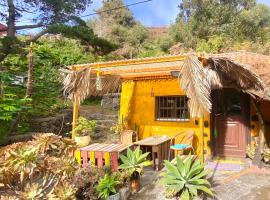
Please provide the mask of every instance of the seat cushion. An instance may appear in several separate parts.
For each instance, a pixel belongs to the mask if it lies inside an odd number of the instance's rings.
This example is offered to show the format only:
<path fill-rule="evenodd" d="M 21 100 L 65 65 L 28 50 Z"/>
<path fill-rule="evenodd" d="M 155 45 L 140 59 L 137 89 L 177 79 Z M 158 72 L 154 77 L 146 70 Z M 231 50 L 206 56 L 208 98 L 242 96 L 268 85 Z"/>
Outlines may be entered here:
<path fill-rule="evenodd" d="M 177 150 L 181 150 L 186 149 L 191 147 L 191 145 L 185 144 L 176 144 L 172 146 L 169 147 L 172 149 Z"/>

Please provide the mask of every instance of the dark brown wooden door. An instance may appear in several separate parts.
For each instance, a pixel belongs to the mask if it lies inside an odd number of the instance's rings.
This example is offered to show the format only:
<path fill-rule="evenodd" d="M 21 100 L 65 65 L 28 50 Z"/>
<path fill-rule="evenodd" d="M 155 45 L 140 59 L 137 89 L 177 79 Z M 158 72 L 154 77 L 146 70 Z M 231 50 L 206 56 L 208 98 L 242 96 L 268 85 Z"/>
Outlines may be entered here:
<path fill-rule="evenodd" d="M 213 134 L 215 142 L 214 146 L 215 150 L 215 155 L 219 156 L 232 157 L 245 157 L 246 141 L 246 136 L 247 132 L 246 125 L 246 110 L 247 104 L 245 100 L 245 96 L 242 93 L 232 89 L 224 89 L 220 91 L 216 91 L 214 98 L 214 105 L 215 103 L 214 110 L 214 134 Z"/>

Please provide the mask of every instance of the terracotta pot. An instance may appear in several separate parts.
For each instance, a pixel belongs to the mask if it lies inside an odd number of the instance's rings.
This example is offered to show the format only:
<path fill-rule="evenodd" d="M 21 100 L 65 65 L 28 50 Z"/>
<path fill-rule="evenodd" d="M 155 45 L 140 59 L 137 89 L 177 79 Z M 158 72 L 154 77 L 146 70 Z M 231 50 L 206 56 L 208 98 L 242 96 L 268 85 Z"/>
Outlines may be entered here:
<path fill-rule="evenodd" d="M 133 194 L 138 192 L 140 188 L 140 179 L 131 179 L 130 181 L 130 185 L 131 193 Z"/>
<path fill-rule="evenodd" d="M 79 147 L 83 147 L 89 145 L 91 141 L 91 139 L 90 135 L 86 135 L 88 136 L 75 136 L 74 141 L 75 139 L 75 141 Z"/>

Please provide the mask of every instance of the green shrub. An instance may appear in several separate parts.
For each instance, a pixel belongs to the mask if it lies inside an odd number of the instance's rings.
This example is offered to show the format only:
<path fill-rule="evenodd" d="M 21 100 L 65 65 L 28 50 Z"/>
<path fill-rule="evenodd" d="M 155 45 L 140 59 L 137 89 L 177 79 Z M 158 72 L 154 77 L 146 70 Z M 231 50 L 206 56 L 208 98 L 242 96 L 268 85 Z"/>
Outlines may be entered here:
<path fill-rule="evenodd" d="M 97 186 L 97 190 L 99 194 L 99 198 L 106 199 L 111 195 L 116 194 L 117 192 L 117 187 L 120 183 L 117 179 L 115 175 L 113 174 L 109 175 L 107 174 L 104 174 L 106 175 L 99 180 L 99 184 Z"/>
<path fill-rule="evenodd" d="M 172 163 L 168 161 L 164 161 L 166 170 L 162 175 L 163 177 L 161 181 L 166 187 L 167 191 L 175 193 L 176 196 L 181 196 L 181 200 L 187 200 L 197 196 L 201 193 L 205 193 L 213 197 L 213 193 L 211 189 L 211 186 L 206 177 L 208 173 L 197 158 L 194 162 L 191 156 L 189 156 L 184 163 L 180 156 L 177 156 L 176 159 L 177 163 L 175 167 Z"/>
<path fill-rule="evenodd" d="M 76 134 L 77 135 L 82 136 L 91 135 L 95 132 L 96 128 L 96 121 L 94 120 L 89 120 L 83 117 L 79 117 L 78 122 L 78 124 L 74 130 Z"/>

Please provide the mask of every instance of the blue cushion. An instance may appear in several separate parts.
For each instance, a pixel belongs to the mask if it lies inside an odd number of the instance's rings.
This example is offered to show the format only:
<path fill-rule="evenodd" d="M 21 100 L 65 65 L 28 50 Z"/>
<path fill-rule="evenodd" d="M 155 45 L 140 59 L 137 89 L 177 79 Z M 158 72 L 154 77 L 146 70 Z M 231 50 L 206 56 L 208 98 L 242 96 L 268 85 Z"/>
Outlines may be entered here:
<path fill-rule="evenodd" d="M 176 144 L 170 147 L 171 149 L 180 150 L 185 149 L 191 147 L 190 145 L 186 144 Z"/>

